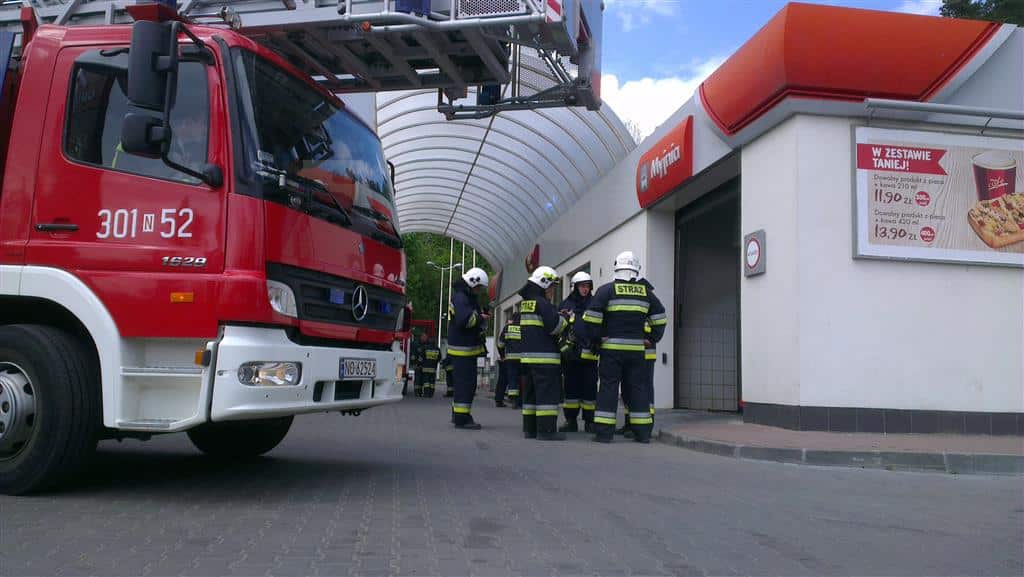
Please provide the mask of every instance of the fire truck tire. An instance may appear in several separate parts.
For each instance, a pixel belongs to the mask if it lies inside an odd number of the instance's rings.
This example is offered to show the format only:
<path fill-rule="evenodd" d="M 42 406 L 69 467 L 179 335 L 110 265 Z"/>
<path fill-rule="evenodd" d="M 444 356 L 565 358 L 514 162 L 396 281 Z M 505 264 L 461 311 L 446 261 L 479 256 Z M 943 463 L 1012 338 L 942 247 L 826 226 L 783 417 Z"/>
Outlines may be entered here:
<path fill-rule="evenodd" d="M 60 329 L 38 325 L 0 325 L 0 492 L 13 495 L 29 493 L 54 487 L 78 471 L 94 453 L 101 429 L 101 399 L 98 367 L 79 339 Z"/>
<path fill-rule="evenodd" d="M 195 447 L 207 455 L 228 458 L 243 458 L 259 456 L 275 448 L 286 436 L 293 422 L 293 416 L 280 418 L 206 423 L 187 431 L 189 438 Z"/>

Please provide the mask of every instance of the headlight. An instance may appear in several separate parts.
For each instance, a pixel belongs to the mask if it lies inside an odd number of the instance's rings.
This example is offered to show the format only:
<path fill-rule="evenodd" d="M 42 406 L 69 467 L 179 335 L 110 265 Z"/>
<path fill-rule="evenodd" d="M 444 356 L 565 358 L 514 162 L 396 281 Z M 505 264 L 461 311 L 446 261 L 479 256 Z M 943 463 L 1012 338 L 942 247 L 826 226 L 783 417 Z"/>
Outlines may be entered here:
<path fill-rule="evenodd" d="M 401 382 L 405 376 L 405 368 L 406 368 L 404 364 L 396 364 L 395 377 L 395 382 Z"/>
<path fill-rule="evenodd" d="M 301 376 L 301 364 L 290 362 L 274 362 L 258 361 L 242 364 L 238 370 L 238 379 L 242 384 L 252 386 L 289 386 L 299 384 Z"/>
<path fill-rule="evenodd" d="M 283 315 L 295 318 L 297 318 L 298 314 L 296 301 L 294 293 L 288 285 L 277 281 L 268 280 L 267 285 L 268 297 L 273 310 Z"/>

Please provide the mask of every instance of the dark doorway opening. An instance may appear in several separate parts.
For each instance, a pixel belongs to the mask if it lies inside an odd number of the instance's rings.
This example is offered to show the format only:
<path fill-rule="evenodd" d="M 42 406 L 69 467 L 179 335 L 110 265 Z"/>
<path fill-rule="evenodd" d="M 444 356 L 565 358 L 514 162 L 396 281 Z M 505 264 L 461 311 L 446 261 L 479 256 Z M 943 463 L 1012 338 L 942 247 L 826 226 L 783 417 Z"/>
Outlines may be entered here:
<path fill-rule="evenodd" d="M 676 356 L 675 407 L 690 409 L 726 411 L 739 411 L 741 397 L 740 344 L 740 277 L 741 273 L 740 204 L 740 180 L 738 176 L 691 203 L 677 213 L 676 236 Z"/>

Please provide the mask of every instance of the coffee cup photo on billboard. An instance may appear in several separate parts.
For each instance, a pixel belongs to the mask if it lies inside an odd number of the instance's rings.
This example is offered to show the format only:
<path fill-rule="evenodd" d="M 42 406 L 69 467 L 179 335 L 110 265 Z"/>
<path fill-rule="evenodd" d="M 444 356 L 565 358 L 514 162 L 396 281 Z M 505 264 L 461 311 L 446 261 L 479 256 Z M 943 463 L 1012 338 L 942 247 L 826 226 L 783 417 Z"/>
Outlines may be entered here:
<path fill-rule="evenodd" d="M 1024 192 L 1018 192 L 1014 190 L 1017 172 L 1017 160 L 1003 151 L 990 150 L 972 156 L 972 164 L 977 198 L 977 202 L 968 212 L 967 218 L 970 225 L 981 240 L 990 247 L 996 249 L 1024 241 Z"/>

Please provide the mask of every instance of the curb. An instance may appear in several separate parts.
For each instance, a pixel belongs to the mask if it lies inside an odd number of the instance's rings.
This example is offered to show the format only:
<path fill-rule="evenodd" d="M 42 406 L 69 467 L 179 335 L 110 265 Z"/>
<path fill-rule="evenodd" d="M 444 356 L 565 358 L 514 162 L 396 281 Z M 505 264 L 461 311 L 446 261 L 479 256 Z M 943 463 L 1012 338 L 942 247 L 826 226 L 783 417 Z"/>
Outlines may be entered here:
<path fill-rule="evenodd" d="M 659 442 L 694 451 L 734 458 L 808 465 L 911 471 L 920 471 L 972 475 L 1024 475 L 1024 456 L 989 454 L 933 453 L 878 451 L 845 451 L 747 446 L 689 436 L 660 429 L 657 436 Z"/>

